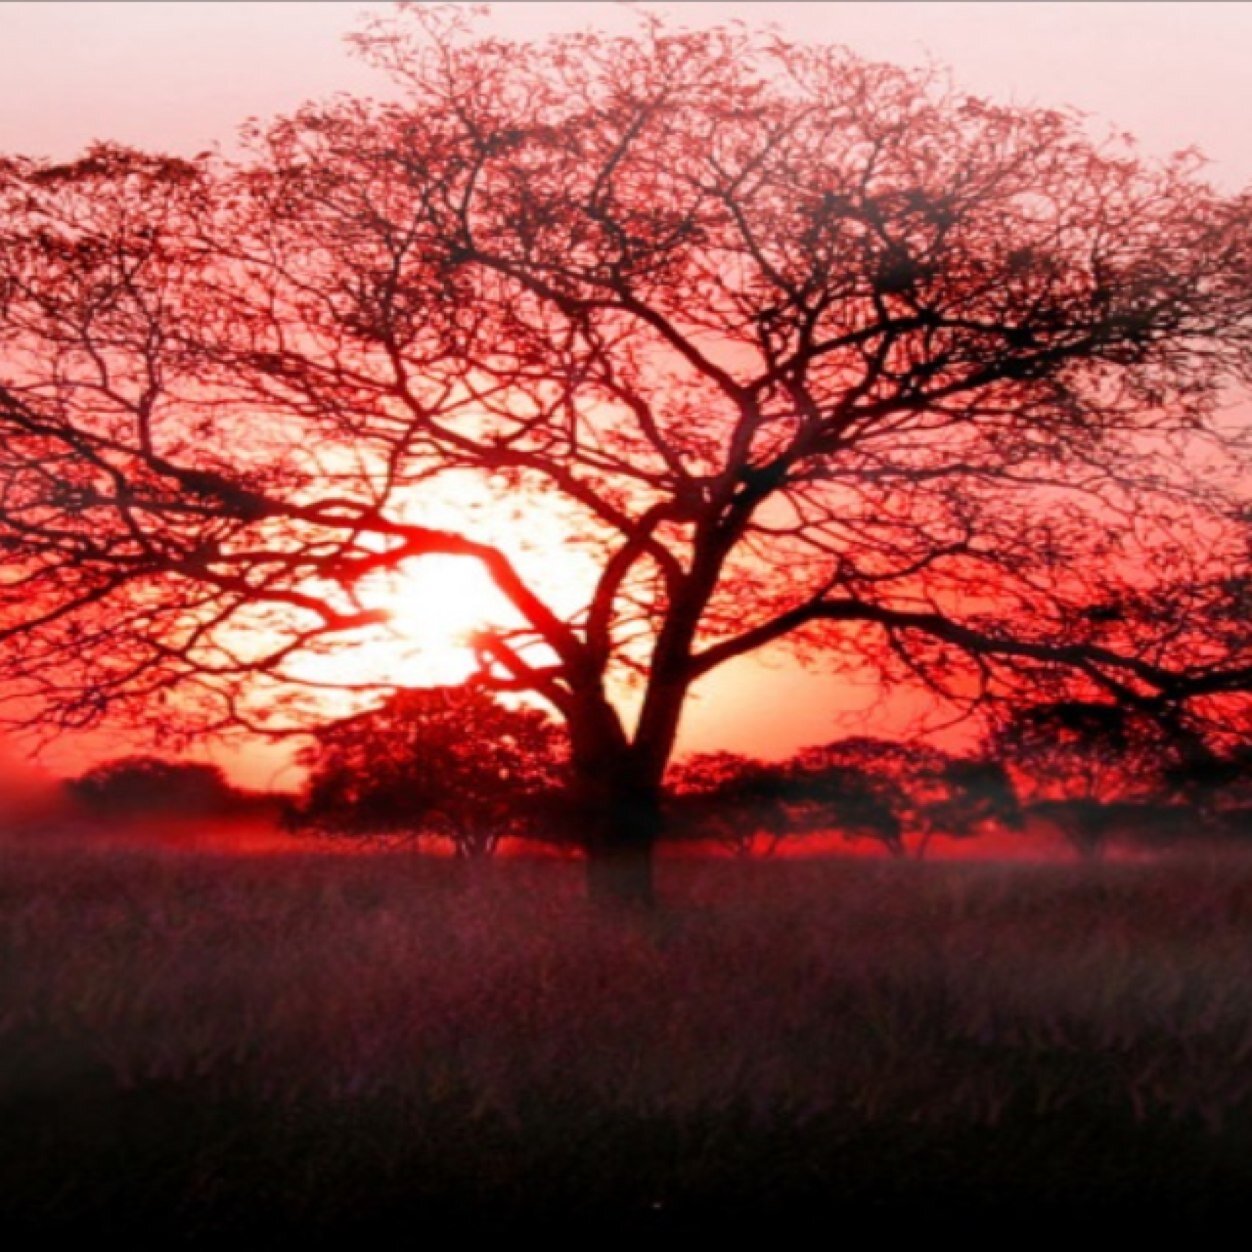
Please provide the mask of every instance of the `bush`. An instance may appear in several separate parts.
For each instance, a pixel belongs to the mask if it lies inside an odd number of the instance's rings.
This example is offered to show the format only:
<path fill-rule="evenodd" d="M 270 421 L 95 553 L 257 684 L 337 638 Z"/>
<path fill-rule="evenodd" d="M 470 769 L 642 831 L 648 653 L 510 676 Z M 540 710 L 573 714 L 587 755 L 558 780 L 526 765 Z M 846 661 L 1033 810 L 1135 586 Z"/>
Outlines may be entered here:
<path fill-rule="evenodd" d="M 209 764 L 172 760 L 142 755 L 123 758 L 102 763 L 66 785 L 70 796 L 89 811 L 101 815 L 115 816 L 166 815 L 183 814 L 191 816 L 221 813 L 233 808 L 239 797 L 218 767 Z"/>

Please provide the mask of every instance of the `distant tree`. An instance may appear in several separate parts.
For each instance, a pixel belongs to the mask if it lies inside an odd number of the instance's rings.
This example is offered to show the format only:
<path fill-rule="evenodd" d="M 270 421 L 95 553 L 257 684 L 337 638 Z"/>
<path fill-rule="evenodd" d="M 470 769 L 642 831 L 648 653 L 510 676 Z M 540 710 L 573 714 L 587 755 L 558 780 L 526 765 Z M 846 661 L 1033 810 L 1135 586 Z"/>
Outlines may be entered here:
<path fill-rule="evenodd" d="M 1018 794 L 1008 771 L 1000 762 L 976 758 L 954 757 L 945 762 L 939 774 L 940 794 L 931 796 L 920 810 L 922 837 L 917 846 L 919 860 L 934 836 L 940 834 L 957 838 L 974 837 L 990 828 L 1021 828 L 1022 816 Z"/>
<path fill-rule="evenodd" d="M 1177 802 L 1177 775 L 1192 759 L 1192 741 L 1149 712 L 1110 702 L 1087 700 L 1061 700 L 1009 710 L 990 733 L 986 746 L 988 758 L 1001 762 L 1013 773 L 1031 810 L 1058 824 L 1079 853 L 1098 857 L 1110 833 L 1136 806 L 1162 808 Z"/>
<path fill-rule="evenodd" d="M 1243 741 L 1236 737 L 1236 728 L 1227 725 L 1224 741 L 1214 744 L 1208 753 L 1191 753 L 1171 764 L 1166 773 L 1167 783 L 1179 797 L 1201 814 L 1211 831 L 1220 835 L 1233 835 L 1242 839 L 1252 833 L 1252 742 L 1248 741 L 1248 731 L 1243 729 Z"/>
<path fill-rule="evenodd" d="M 792 798 L 791 784 L 784 767 L 727 751 L 720 751 L 693 755 L 677 762 L 668 775 L 673 823 L 679 832 L 726 845 L 742 857 L 752 852 L 762 835 L 765 839 L 764 851 L 771 853 L 794 827 L 788 803 Z"/>
<path fill-rule="evenodd" d="M 906 855 L 904 836 L 915 806 L 908 784 L 943 761 L 942 754 L 924 747 L 866 737 L 852 737 L 801 750 L 789 761 L 787 770 L 797 821 L 808 829 L 838 829 L 848 838 L 867 837 L 879 840 L 894 857 Z"/>
<path fill-rule="evenodd" d="M 430 834 L 448 839 L 461 857 L 490 856 L 504 835 L 540 835 L 557 820 L 553 800 L 564 783 L 567 761 L 564 736 L 541 710 L 505 707 L 494 697 L 477 689 L 452 687 L 399 691 L 377 708 L 318 728 L 300 760 L 310 771 L 304 792 L 291 817 L 295 825 L 330 833 L 410 838 Z"/>
<path fill-rule="evenodd" d="M 103 816 L 181 815 L 194 816 L 224 813 L 240 804 L 241 796 L 228 782 L 220 768 L 208 764 L 137 755 L 103 762 L 66 785 L 71 797 L 88 810 Z"/>
<path fill-rule="evenodd" d="M 1122 800 L 1159 794 L 1166 774 L 1176 755 L 1163 729 L 1151 719 L 1110 702 L 1066 700 L 1026 706 L 1012 710 L 993 730 L 989 746 L 996 758 L 1005 762 L 1021 776 L 1031 798 Z"/>
<path fill-rule="evenodd" d="M 905 856 L 907 835 L 920 836 L 913 847 L 920 858 L 936 833 L 960 838 L 977 834 L 992 825 L 1016 825 L 1019 820 L 1017 797 L 1006 771 L 997 763 L 953 757 L 931 746 L 867 737 L 854 737 L 802 750 L 788 761 L 771 763 L 725 751 L 693 755 L 679 762 L 668 774 L 674 820 L 682 832 L 719 842 L 746 856 L 763 836 L 772 852 L 786 835 L 838 829 L 848 838 L 877 838 L 894 856 Z"/>
<path fill-rule="evenodd" d="M 1005 770 L 994 763 L 955 757 L 931 745 L 857 736 L 802 750 L 789 764 L 791 795 L 798 808 L 797 818 L 810 826 L 827 825 L 843 829 L 850 837 L 876 837 L 894 857 L 907 855 L 909 836 L 915 836 L 914 853 L 921 858 L 935 835 L 970 837 L 993 825 L 1015 825 L 1018 820 L 1017 796 Z"/>

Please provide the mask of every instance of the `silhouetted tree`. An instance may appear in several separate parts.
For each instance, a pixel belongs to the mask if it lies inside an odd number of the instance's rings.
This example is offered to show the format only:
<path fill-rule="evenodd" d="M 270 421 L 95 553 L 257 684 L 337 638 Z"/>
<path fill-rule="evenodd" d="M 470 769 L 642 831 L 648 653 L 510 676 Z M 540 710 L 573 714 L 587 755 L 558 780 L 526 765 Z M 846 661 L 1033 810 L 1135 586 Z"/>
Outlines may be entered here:
<path fill-rule="evenodd" d="M 1153 715 L 1108 702 L 1065 700 L 1014 709 L 1004 716 L 989 737 L 987 755 L 1013 769 L 1032 811 L 1057 823 L 1081 854 L 1097 856 L 1113 828 L 1137 820 L 1145 826 L 1163 824 L 1151 814 L 1176 802 L 1176 772 L 1191 759 L 1189 739 L 1176 736 Z"/>
<path fill-rule="evenodd" d="M 684 832 L 728 846 L 742 857 L 751 853 L 761 837 L 765 839 L 765 852 L 773 852 L 784 837 L 795 830 L 789 806 L 793 791 L 784 766 L 725 751 L 695 754 L 676 763 L 667 777 L 673 798 L 672 807 L 678 825 Z"/>
<path fill-rule="evenodd" d="M 723 842 L 745 856 L 763 835 L 771 852 L 786 835 L 838 830 L 850 839 L 870 837 L 879 840 L 893 856 L 905 856 L 907 836 L 918 836 L 914 846 L 920 858 L 936 833 L 961 838 L 975 835 L 992 826 L 1015 826 L 1021 821 L 1015 791 L 1005 769 L 997 763 L 953 757 L 928 745 L 865 737 L 853 737 L 802 750 L 788 761 L 769 763 L 728 752 L 698 754 L 679 762 L 669 775 L 678 821 L 693 834 Z"/>
<path fill-rule="evenodd" d="M 789 764 L 788 773 L 793 794 L 803 815 L 804 825 L 811 829 L 838 828 L 850 837 L 865 836 L 879 839 L 894 857 L 906 855 L 905 834 L 918 825 L 918 813 L 934 793 L 933 783 L 946 759 L 942 752 L 923 745 L 859 736 L 801 750 Z"/>
<path fill-rule="evenodd" d="M 938 793 L 927 799 L 918 814 L 922 836 L 917 845 L 917 858 L 923 857 L 931 839 L 940 834 L 956 838 L 974 837 L 990 829 L 1021 829 L 1023 817 L 1017 791 L 1007 770 L 1001 762 L 987 759 L 955 757 L 944 762 L 940 770 Z"/>
<path fill-rule="evenodd" d="M 568 756 L 562 731 L 540 710 L 506 707 L 489 694 L 469 688 L 435 688 L 398 692 L 377 708 L 320 727 L 300 759 L 310 770 L 304 793 L 291 819 L 295 825 L 334 833 L 412 838 L 434 834 L 450 840 L 459 856 L 490 856 L 505 835 L 550 836 L 555 817 L 553 801 L 565 782 Z"/>
<path fill-rule="evenodd" d="M 989 825 L 1014 825 L 1018 817 L 1015 792 L 1004 770 L 990 763 L 954 757 L 929 744 L 856 736 L 801 750 L 791 762 L 788 770 L 795 802 L 808 811 L 804 819 L 809 826 L 836 826 L 850 834 L 878 838 L 895 857 L 907 855 L 907 837 L 916 836 L 914 846 L 919 859 L 937 833 L 957 837 L 973 836 Z"/>
<path fill-rule="evenodd" d="M 978 101 L 929 71 L 908 71 L 734 26 L 686 32 L 647 18 L 632 38 L 583 33 L 529 43 L 477 36 L 469 12 L 414 5 L 369 25 L 354 43 L 398 88 L 390 102 L 337 98 L 250 132 L 243 159 L 185 162 L 101 144 L 67 166 L 13 158 L 0 167 L 0 530 L 7 561 L 0 593 L 1 674 L 47 735 L 130 715 L 196 730 L 294 730 L 325 714 L 309 656 L 371 643 L 386 612 L 368 593 L 376 574 L 439 552 L 480 561 L 513 615 L 478 637 L 481 684 L 539 695 L 568 726 L 575 806 L 598 896 L 648 901 L 664 774 L 692 686 L 726 663 L 784 641 L 826 664 L 962 701 L 1022 691 L 1071 667 L 1104 696 L 1177 703 L 1248 685 L 1246 622 L 1214 632 L 1125 610 L 1167 584 L 1214 587 L 1231 572 L 1228 427 L 1214 415 L 1233 378 L 1247 379 L 1250 198 L 1218 196 L 1185 154 L 1158 166 L 1088 137 L 1069 114 Z M 551 509 L 566 527 L 576 562 L 562 573 L 528 547 L 533 527 L 502 524 L 507 510 Z M 450 491 L 484 505 L 443 523 Z"/>
<path fill-rule="evenodd" d="M 208 764 L 137 755 L 108 761 L 94 767 L 65 785 L 71 797 L 93 813 L 113 817 L 155 815 L 201 816 L 225 813 L 240 805 L 242 797 L 228 782 L 220 768 Z"/>
<path fill-rule="evenodd" d="M 1210 830 L 1217 834 L 1233 835 L 1242 839 L 1252 834 L 1252 744 L 1240 741 L 1231 733 L 1236 728 L 1228 726 L 1225 742 L 1214 744 L 1208 753 L 1188 753 L 1169 764 L 1165 772 L 1166 784 L 1175 795 L 1203 817 Z"/>

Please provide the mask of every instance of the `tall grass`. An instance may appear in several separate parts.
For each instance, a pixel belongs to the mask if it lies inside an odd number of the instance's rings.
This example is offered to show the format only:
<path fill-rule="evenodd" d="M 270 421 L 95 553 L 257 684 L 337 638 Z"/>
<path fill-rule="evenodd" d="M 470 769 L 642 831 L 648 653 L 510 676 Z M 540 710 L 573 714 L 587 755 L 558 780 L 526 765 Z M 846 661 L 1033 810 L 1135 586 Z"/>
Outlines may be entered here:
<path fill-rule="evenodd" d="M 642 1224 L 691 1221 L 908 1198 L 918 1214 L 946 1204 L 1126 1202 L 1149 1186 L 1184 1216 L 1210 1211 L 1252 1179 L 1244 1163 L 1252 1129 L 1252 861 L 1228 858 L 1094 865 L 676 861 L 665 866 L 666 914 L 652 921 L 595 916 L 583 903 L 580 866 L 559 862 L 474 865 L 396 855 L 255 858 L 27 846 L 6 849 L 0 881 L 0 1177 L 13 1219 L 33 1229 L 106 1223 L 134 1232 L 164 1222 L 189 1237 L 266 1224 L 329 1232 L 387 1214 L 442 1214 L 463 1222 L 590 1222 L 606 1211 Z"/>

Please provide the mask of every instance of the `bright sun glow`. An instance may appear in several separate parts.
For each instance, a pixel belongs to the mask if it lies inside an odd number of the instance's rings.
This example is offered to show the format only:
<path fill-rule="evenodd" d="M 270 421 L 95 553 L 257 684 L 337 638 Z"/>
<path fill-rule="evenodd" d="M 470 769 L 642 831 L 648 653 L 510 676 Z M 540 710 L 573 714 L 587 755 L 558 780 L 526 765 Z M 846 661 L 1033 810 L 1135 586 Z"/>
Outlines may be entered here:
<path fill-rule="evenodd" d="M 306 654 L 287 671 L 295 677 L 328 689 L 324 694 L 328 716 L 344 716 L 356 706 L 345 693 L 354 688 L 364 690 L 373 684 L 419 687 L 462 684 L 478 668 L 470 637 L 481 629 L 516 623 L 516 614 L 477 561 L 468 558 L 434 555 L 407 561 L 397 569 L 374 574 L 357 585 L 360 607 L 386 612 L 386 623 L 345 641 L 330 640 L 324 649 Z M 335 687 L 343 688 L 336 698 Z"/>
<path fill-rule="evenodd" d="M 409 688 L 461 684 L 479 669 L 470 639 L 475 632 L 491 627 L 518 628 L 522 619 L 476 559 L 434 554 L 406 560 L 398 569 L 376 572 L 356 585 L 360 608 L 385 611 L 387 623 L 347 638 L 331 637 L 322 648 L 295 659 L 286 672 L 324 688 L 322 695 L 327 716 L 344 716 L 361 702 L 343 692 L 363 691 L 372 684 Z M 596 566 L 571 549 L 568 539 L 576 524 L 539 496 L 512 496 L 501 501 L 468 476 L 445 486 L 442 498 L 431 492 L 411 514 L 400 500 L 394 505 L 398 518 L 417 517 L 423 525 L 455 531 L 470 528 L 474 538 L 503 552 L 525 580 L 561 618 L 576 617 L 587 599 Z M 337 697 L 332 688 L 344 688 Z"/>
<path fill-rule="evenodd" d="M 474 668 L 469 636 L 484 627 L 508 619 L 508 604 L 478 561 L 468 558 L 435 555 L 412 561 L 380 579 L 379 589 L 368 598 L 389 613 L 388 633 L 397 640 L 401 651 L 420 665 L 427 680 L 451 683 L 462 681 Z"/>

